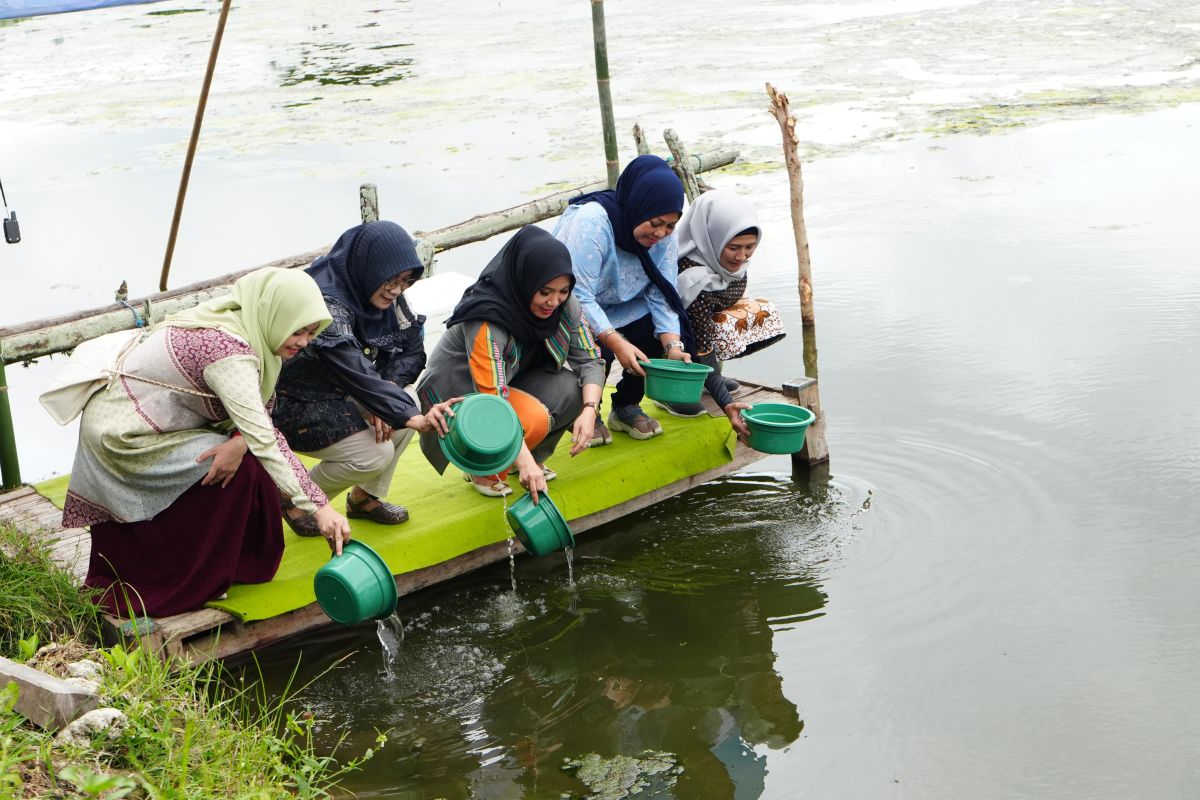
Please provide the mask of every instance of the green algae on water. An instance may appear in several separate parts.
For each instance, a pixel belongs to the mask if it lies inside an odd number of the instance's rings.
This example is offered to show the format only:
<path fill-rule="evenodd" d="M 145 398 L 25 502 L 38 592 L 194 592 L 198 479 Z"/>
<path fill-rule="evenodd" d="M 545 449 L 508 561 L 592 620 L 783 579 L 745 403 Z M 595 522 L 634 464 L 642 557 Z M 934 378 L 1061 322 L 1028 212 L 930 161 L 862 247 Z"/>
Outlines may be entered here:
<path fill-rule="evenodd" d="M 974 107 L 935 109 L 930 114 L 937 121 L 925 128 L 925 133 L 936 136 L 970 133 L 985 135 L 1051 121 L 1085 118 L 1100 113 L 1138 113 L 1200 101 L 1200 84 L 1182 84 L 1150 86 L 1121 86 L 1064 90 L 1047 90 L 1030 93 L 1017 100 Z"/>
<path fill-rule="evenodd" d="M 575 770 L 575 776 L 588 787 L 590 793 L 586 796 L 587 800 L 623 800 L 639 793 L 648 788 L 663 790 L 672 788 L 683 770 L 673 754 L 646 750 L 637 757 L 621 755 L 605 758 L 597 754 L 589 754 L 577 759 L 564 759 L 563 770 Z"/>
<path fill-rule="evenodd" d="M 280 83 L 281 87 L 291 87 L 310 82 L 321 85 L 381 87 L 412 76 L 413 58 L 398 58 L 375 63 L 355 63 L 348 57 L 352 52 L 350 45 L 343 43 L 309 44 L 302 46 L 299 64 L 283 67 Z M 403 45 L 389 45 L 388 49 Z"/>
<path fill-rule="evenodd" d="M 786 165 L 781 161 L 763 161 L 739 160 L 730 165 L 713 170 L 705 175 L 723 175 L 752 176 L 784 169 Z"/>

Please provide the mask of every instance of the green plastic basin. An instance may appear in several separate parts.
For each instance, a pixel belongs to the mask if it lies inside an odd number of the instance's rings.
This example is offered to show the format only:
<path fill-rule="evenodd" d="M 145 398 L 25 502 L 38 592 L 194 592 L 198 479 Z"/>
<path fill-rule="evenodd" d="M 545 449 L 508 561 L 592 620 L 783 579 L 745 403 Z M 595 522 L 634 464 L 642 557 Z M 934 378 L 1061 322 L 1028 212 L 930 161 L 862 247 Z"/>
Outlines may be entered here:
<path fill-rule="evenodd" d="M 803 448 L 807 428 L 815 419 L 813 412 L 803 407 L 777 403 L 760 403 L 741 411 L 750 433 L 748 443 L 751 448 L 761 452 L 773 454 L 786 454 L 798 452 Z"/>
<path fill-rule="evenodd" d="M 535 506 L 532 501 L 532 495 L 527 493 L 515 502 L 506 512 L 508 524 L 527 551 L 536 556 L 542 556 L 564 548 L 574 547 L 574 539 L 565 519 L 546 493 L 539 493 L 539 503 Z"/>
<path fill-rule="evenodd" d="M 452 407 L 455 415 L 448 420 L 448 433 L 438 440 L 442 450 L 450 462 L 465 472 L 475 475 L 493 475 L 509 467 L 520 452 L 524 434 L 517 413 L 506 400 L 495 395 L 476 393 L 469 395 Z"/>
<path fill-rule="evenodd" d="M 665 403 L 677 403 L 686 404 L 699 402 L 705 379 L 712 370 L 709 366 L 696 363 L 690 363 L 669 359 L 651 359 L 647 362 L 639 362 L 646 371 L 645 393 L 648 398 Z"/>
<path fill-rule="evenodd" d="M 353 624 L 373 619 L 384 619 L 395 611 L 398 599 L 397 588 L 390 568 L 372 548 L 358 541 L 344 543 L 342 556 L 335 556 L 318 570 L 314 577 L 314 591 L 322 609 L 333 621 L 344 624 Z"/>

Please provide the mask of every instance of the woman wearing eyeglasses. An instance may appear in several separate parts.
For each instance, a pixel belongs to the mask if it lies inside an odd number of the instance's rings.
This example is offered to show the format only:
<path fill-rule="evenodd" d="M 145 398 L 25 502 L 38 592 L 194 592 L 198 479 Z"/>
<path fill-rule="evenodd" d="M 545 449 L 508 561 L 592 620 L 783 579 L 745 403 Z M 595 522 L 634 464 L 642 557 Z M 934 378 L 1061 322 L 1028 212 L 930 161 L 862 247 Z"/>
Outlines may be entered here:
<path fill-rule="evenodd" d="M 410 235 L 394 222 L 378 221 L 356 226 L 341 235 L 331 250 L 305 270 L 319 286 L 334 322 L 283 368 L 278 385 L 278 400 L 272 417 L 293 450 L 321 459 L 310 471 L 311 479 L 331 498 L 349 488 L 346 504 L 347 516 L 394 526 L 408 520 L 407 509 L 385 501 L 399 457 L 415 432 L 445 433 L 448 402 L 435 405 L 422 415 L 410 387 L 427 363 L 422 340 L 424 317 L 412 313 L 402 294 L 424 271 Z M 296 533 L 307 537 L 318 533 L 306 517 L 284 504 L 285 518 Z"/>

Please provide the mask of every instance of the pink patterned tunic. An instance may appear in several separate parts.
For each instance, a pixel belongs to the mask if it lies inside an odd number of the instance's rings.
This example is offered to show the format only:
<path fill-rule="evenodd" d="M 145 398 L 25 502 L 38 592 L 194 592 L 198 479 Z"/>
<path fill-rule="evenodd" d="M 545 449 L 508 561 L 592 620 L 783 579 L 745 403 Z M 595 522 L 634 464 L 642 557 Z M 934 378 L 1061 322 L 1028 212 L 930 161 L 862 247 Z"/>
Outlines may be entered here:
<path fill-rule="evenodd" d="M 120 375 L 88 402 L 81 419 L 79 444 L 64 509 L 64 526 L 80 527 L 108 521 L 131 522 L 154 519 L 207 473 L 211 461 L 196 462 L 202 453 L 227 440 L 234 428 L 242 434 L 249 448 L 286 498 L 309 513 L 329 502 L 271 422 L 269 404 L 261 402 L 259 358 L 244 340 L 214 329 L 188 329 L 165 327 L 152 332 L 124 359 Z"/>

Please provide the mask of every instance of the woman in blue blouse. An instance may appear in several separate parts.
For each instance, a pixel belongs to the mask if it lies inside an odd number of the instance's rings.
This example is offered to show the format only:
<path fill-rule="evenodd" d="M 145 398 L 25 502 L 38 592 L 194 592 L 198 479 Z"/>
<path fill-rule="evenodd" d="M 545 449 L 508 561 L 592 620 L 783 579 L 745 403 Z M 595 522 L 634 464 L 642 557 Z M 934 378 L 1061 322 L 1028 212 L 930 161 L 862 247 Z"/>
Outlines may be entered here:
<path fill-rule="evenodd" d="M 691 362 L 687 316 L 676 288 L 678 249 L 673 231 L 683 212 L 684 188 L 667 163 L 657 156 L 642 155 L 627 164 L 613 191 L 592 192 L 572 199 L 553 233 L 570 250 L 576 281 L 575 293 L 601 348 L 607 369 L 615 359 L 623 366 L 623 375 L 612 396 L 613 409 L 608 417 L 608 428 L 630 434 L 633 439 L 647 439 L 662 433 L 661 425 L 641 410 L 645 374 L 638 362 L 655 356 Z M 740 434 L 746 430 L 738 412 L 747 405 L 733 402 L 719 375 L 712 374 L 705 386 Z M 611 433 L 598 421 L 592 444 L 611 443 Z"/>

